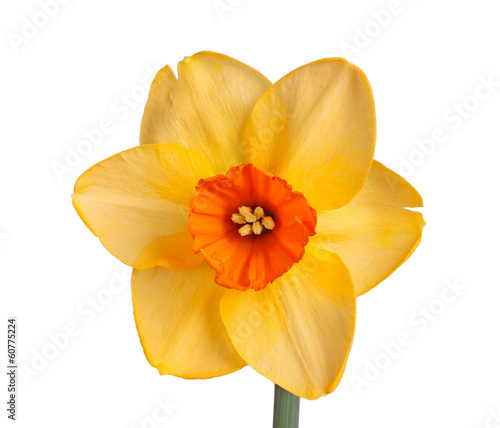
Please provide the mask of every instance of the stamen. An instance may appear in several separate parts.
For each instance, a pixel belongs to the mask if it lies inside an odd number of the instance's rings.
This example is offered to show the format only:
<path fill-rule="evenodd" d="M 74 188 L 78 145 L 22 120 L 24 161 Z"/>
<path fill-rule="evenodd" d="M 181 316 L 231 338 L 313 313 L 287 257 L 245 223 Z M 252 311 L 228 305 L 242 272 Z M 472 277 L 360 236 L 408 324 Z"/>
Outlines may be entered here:
<path fill-rule="evenodd" d="M 240 228 L 239 228 L 238 232 L 239 232 L 241 236 L 245 236 L 253 234 L 252 233 L 252 226 L 249 224 L 245 224 L 245 225 Z"/>
<path fill-rule="evenodd" d="M 248 215 L 249 214 L 253 214 L 253 210 L 250 207 L 246 206 L 242 206 L 238 208 L 239 213 L 244 216 Z"/>
<path fill-rule="evenodd" d="M 244 225 L 237 230 L 241 236 L 247 236 L 252 234 L 261 235 L 264 230 L 264 228 L 268 230 L 273 230 L 275 226 L 274 219 L 270 216 L 265 216 L 265 210 L 260 206 L 258 206 L 253 209 L 247 206 L 240 206 L 237 213 L 232 214 L 231 219 L 234 223 Z"/>
<path fill-rule="evenodd" d="M 242 206 L 238 208 L 240 215 L 244 216 L 245 219 L 247 223 L 252 223 L 258 219 L 254 216 L 253 211 L 250 207 L 246 206 Z"/>
<path fill-rule="evenodd" d="M 231 219 L 234 223 L 241 224 L 246 224 L 247 222 L 244 216 L 240 214 L 236 213 L 232 215 Z"/>
<path fill-rule="evenodd" d="M 246 216 L 245 214 L 245 219 L 248 223 L 252 223 L 256 221 L 258 219 L 252 214 L 247 214 Z"/>
<path fill-rule="evenodd" d="M 267 216 L 262 219 L 262 224 L 265 228 L 269 230 L 273 230 L 275 226 L 275 223 L 273 218 L 269 216 Z"/>
<path fill-rule="evenodd" d="M 254 211 L 253 215 L 256 217 L 256 220 L 259 220 L 265 216 L 265 215 L 264 211 L 262 207 L 259 206 L 255 208 Z"/>
<path fill-rule="evenodd" d="M 258 221 L 257 221 L 252 224 L 252 231 L 255 235 L 259 235 L 262 233 L 263 229 L 263 228 L 262 224 Z"/>

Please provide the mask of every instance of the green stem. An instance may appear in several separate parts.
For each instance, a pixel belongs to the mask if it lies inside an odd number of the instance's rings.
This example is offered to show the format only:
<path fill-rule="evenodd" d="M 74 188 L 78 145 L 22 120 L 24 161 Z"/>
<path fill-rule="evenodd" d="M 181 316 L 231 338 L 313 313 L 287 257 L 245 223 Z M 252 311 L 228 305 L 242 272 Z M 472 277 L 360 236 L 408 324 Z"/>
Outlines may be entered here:
<path fill-rule="evenodd" d="M 274 407 L 273 428 L 299 428 L 299 418 L 300 398 L 285 390 L 279 386 L 275 384 Z"/>

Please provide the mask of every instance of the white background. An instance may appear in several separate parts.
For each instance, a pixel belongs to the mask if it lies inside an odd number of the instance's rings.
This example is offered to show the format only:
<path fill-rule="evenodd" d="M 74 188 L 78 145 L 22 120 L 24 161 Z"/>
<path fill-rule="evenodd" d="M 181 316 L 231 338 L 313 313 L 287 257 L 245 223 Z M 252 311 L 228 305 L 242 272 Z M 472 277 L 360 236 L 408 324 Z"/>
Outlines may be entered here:
<path fill-rule="evenodd" d="M 343 381 L 333 394 L 315 401 L 302 400 L 301 427 L 447 427 L 460 428 L 500 426 L 500 369 L 499 192 L 500 126 L 500 7 L 497 0 L 458 1 L 454 0 L 307 1 L 221 0 L 218 13 L 212 0 L 187 1 L 67 0 L 48 16 L 37 0 L 2 2 L 0 16 L 2 65 L 0 69 L 0 258 L 2 335 L 6 335 L 7 316 L 18 317 L 19 362 L 27 372 L 19 378 L 18 427 L 258 427 L 271 425 L 273 384 L 249 368 L 214 380 L 190 381 L 160 375 L 145 359 L 134 327 L 128 269 L 115 260 L 86 228 L 71 205 L 72 187 L 77 177 L 97 161 L 138 144 L 140 121 L 153 73 L 167 63 L 174 67 L 183 57 L 205 49 L 225 53 L 252 66 L 274 81 L 298 66 L 325 57 L 346 56 L 365 71 L 372 84 L 377 108 L 378 130 L 376 158 L 406 177 L 423 194 L 426 225 L 422 243 L 413 256 L 388 280 L 358 300 L 357 332 Z M 91 152 L 74 162 L 61 176 L 54 169 L 104 119 L 110 120 L 113 128 Z M 406 331 L 406 346 L 383 349 Z M 457 290 L 454 300 L 450 291 L 444 303 L 440 294 L 451 282 Z M 6 408 L 7 376 L 0 383 L 2 408 Z M 434 136 L 439 127 L 443 142 L 416 143 Z M 159 402 L 171 409 L 166 418 Z M 4 344 L 1 363 L 7 365 Z M 7 413 L 2 409 L 2 427 Z M 133 100 L 127 108 L 125 96 Z"/>

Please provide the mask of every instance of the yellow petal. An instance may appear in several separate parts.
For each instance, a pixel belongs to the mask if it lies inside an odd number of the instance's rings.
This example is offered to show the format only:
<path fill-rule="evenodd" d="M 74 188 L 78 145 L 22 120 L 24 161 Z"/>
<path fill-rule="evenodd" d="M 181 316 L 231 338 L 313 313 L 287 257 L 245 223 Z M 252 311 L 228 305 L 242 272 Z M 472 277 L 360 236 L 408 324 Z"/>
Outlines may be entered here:
<path fill-rule="evenodd" d="M 141 144 L 158 143 L 167 143 L 178 144 L 199 151 L 212 161 L 218 173 L 226 173 L 230 167 L 247 162 L 247 158 L 241 142 L 242 130 L 255 103 L 271 84 L 265 77 L 250 67 L 227 56 L 211 52 L 200 52 L 181 61 L 178 66 L 178 81 L 169 66 L 159 71 L 152 84 L 141 127 Z"/>
<path fill-rule="evenodd" d="M 219 310 L 219 302 L 226 289 L 215 284 L 213 271 L 204 263 L 194 268 L 176 273 L 160 267 L 147 270 L 134 270 L 132 277 L 132 293 L 135 319 L 142 346 L 149 363 L 158 369 L 161 374 L 170 374 L 186 378 L 208 378 L 233 372 L 247 365 L 236 352 L 223 325 Z"/>
<path fill-rule="evenodd" d="M 203 261 L 203 257 L 192 252 L 192 241 L 187 225 L 189 200 L 195 195 L 195 186 L 200 178 L 215 175 L 210 162 L 194 151 L 179 146 L 162 144 L 136 147 L 122 152 L 103 161 L 86 171 L 76 182 L 73 203 L 83 221 L 111 253 L 123 262 L 138 269 L 148 269 L 158 265 L 174 270 L 185 269 L 196 265 Z"/>
<path fill-rule="evenodd" d="M 387 277 L 408 258 L 419 244 L 424 224 L 422 214 L 404 208 L 407 207 L 422 207 L 422 199 L 416 190 L 401 177 L 378 162 L 374 161 L 366 183 L 363 189 L 348 205 L 337 210 L 318 212 L 317 234 L 310 238 L 310 244 L 334 252 L 340 256 L 349 269 L 352 276 L 357 297 L 368 291 Z"/>
<path fill-rule="evenodd" d="M 354 334 L 355 322 L 355 296 L 349 272 L 339 257 L 330 252 L 310 247 L 301 261 L 288 272 L 261 291 L 250 290 L 245 292 L 234 290 L 227 290 L 221 301 L 222 318 L 234 346 L 245 361 L 258 372 L 290 392 L 303 398 L 314 399 L 331 392 L 337 385 L 343 372 Z"/>
<path fill-rule="evenodd" d="M 245 128 L 244 141 L 254 164 L 284 179 L 297 190 L 305 194 L 311 206 L 317 210 L 334 209 L 346 204 L 361 190 L 371 165 L 375 143 L 376 128 L 374 103 L 370 85 L 364 73 L 353 64 L 337 58 L 318 61 L 304 66 L 288 74 L 270 88 L 257 103 Z"/>

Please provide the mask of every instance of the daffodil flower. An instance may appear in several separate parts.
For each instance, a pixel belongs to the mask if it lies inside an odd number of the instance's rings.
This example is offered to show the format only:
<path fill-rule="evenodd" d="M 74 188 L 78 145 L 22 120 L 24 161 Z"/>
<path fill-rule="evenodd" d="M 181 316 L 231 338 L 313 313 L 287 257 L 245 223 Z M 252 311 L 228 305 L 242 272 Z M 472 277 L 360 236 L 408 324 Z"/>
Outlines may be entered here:
<path fill-rule="evenodd" d="M 159 71 L 152 85 L 141 127 L 140 146 L 122 152 L 93 166 L 78 179 L 73 197 L 74 206 L 87 226 L 113 255 L 133 268 L 132 293 L 136 324 L 147 360 L 162 373 L 188 378 L 208 378 L 228 374 L 248 365 L 281 387 L 299 397 L 314 399 L 334 391 L 341 378 L 353 340 L 357 297 L 376 286 L 408 258 L 419 244 L 424 223 L 421 213 L 406 208 L 423 206 L 419 193 L 402 178 L 373 159 L 376 131 L 375 110 L 371 87 L 363 71 L 341 58 L 320 60 L 296 69 L 274 84 L 252 68 L 226 56 L 203 51 L 179 62 L 177 78 L 168 66 Z"/>

